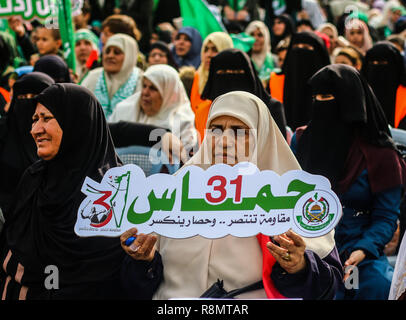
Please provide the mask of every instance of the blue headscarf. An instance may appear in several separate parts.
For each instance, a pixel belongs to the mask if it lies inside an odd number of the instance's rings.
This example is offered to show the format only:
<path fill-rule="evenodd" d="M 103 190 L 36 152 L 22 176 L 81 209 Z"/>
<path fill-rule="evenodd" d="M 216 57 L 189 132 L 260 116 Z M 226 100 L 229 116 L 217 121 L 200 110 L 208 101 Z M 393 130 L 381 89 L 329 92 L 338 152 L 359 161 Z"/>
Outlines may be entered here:
<path fill-rule="evenodd" d="M 179 67 L 186 66 L 193 66 L 197 69 L 201 62 L 201 53 L 200 53 L 203 41 L 199 31 L 192 27 L 183 27 L 178 31 L 177 38 L 182 34 L 186 35 L 190 40 L 192 45 L 189 51 L 185 56 L 181 57 L 177 55 L 174 46 L 172 49 L 172 53 L 175 61 Z"/>

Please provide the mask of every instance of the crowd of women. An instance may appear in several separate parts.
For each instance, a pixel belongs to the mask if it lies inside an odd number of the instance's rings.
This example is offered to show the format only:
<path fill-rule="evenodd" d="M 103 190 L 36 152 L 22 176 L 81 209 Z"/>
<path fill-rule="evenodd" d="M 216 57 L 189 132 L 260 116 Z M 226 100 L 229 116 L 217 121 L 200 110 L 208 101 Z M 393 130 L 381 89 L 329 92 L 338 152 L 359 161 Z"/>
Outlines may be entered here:
<path fill-rule="evenodd" d="M 303 0 L 299 1 L 208 1 L 211 10 L 225 28 L 203 37 L 197 28 L 179 25 L 179 1 L 132 1 L 95 1 L 85 1 L 81 12 L 74 17 L 76 70 L 70 69 L 64 59 L 59 29 L 48 29 L 37 21 L 27 22 L 16 16 L 1 20 L 0 47 L 0 293 L 2 300 L 23 299 L 161 299 L 211 297 L 222 298 L 232 291 L 239 298 L 282 298 L 364 300 L 406 299 L 406 248 L 402 241 L 405 227 L 404 188 L 406 181 L 406 165 L 402 152 L 406 147 L 393 138 L 392 132 L 406 130 L 406 61 L 404 53 L 406 34 L 406 3 L 400 0 L 338 1 Z M 343 215 L 336 229 L 321 237 L 305 238 L 290 230 L 271 239 L 261 234 L 246 238 L 227 236 L 217 240 L 198 236 L 181 240 L 139 233 L 135 227 L 123 233 L 120 238 L 80 238 L 73 232 L 78 209 L 84 197 L 81 188 L 86 176 L 100 182 L 106 170 L 123 164 L 116 152 L 117 148 L 134 145 L 152 147 L 157 141 L 149 136 L 156 129 L 162 130 L 161 141 L 170 160 L 185 166 L 194 165 L 205 169 L 220 162 L 232 165 L 244 161 L 254 162 L 260 170 L 271 170 L 281 175 L 290 170 L 302 170 L 328 178 L 343 207 Z M 58 266 L 58 286 L 44 287 L 47 266 Z M 395 269 L 387 258 L 399 253 Z M 132 235 L 136 240 L 129 246 L 125 242 Z M 355 276 L 357 285 L 347 285 Z"/>

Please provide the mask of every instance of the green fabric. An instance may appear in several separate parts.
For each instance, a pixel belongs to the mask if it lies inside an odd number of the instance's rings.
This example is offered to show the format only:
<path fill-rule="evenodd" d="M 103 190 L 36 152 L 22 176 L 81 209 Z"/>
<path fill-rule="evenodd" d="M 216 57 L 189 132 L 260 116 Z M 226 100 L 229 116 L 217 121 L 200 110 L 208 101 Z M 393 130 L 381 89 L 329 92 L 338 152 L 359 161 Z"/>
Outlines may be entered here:
<path fill-rule="evenodd" d="M 349 15 L 349 19 L 358 19 L 363 21 L 368 24 L 368 18 L 367 14 L 366 14 L 363 12 L 357 11 L 356 13 L 355 11 L 353 12 Z"/>
<path fill-rule="evenodd" d="M 155 12 L 156 9 L 158 5 L 160 0 L 154 0 L 153 3 L 153 11 Z"/>
<path fill-rule="evenodd" d="M 97 36 L 91 31 L 86 29 L 82 29 L 76 32 L 75 33 L 75 43 L 80 40 L 87 40 L 93 43 L 98 49 L 99 45 L 99 40 Z"/>
<path fill-rule="evenodd" d="M 71 8 L 71 4 L 70 0 L 57 0 L 58 8 L 58 15 L 59 29 L 61 34 L 63 53 L 64 51 L 64 58 L 70 69 L 76 70 L 75 46 L 73 22 Z"/>
<path fill-rule="evenodd" d="M 188 26 L 197 29 L 201 35 L 204 40 L 208 34 L 213 32 L 220 31 L 224 32 L 225 30 L 218 20 L 215 17 L 208 7 L 206 2 L 201 0 L 179 0 L 180 9 L 184 27 Z"/>
<path fill-rule="evenodd" d="M 234 46 L 234 48 L 239 49 L 245 52 L 247 52 L 251 50 L 256 40 L 255 39 L 255 38 L 246 33 L 242 32 L 244 33 L 236 34 L 230 34 L 231 38 L 232 38 Z"/>
<path fill-rule="evenodd" d="M 270 77 L 271 72 L 275 69 L 274 63 L 273 59 L 272 54 L 268 53 L 261 68 L 260 69 L 256 66 L 254 62 L 253 62 L 259 77 L 262 80 L 268 80 Z"/>
<path fill-rule="evenodd" d="M 241 10 L 245 7 L 247 0 L 228 0 L 228 3 L 231 8 L 235 11 L 237 11 L 237 12 Z"/>
<path fill-rule="evenodd" d="M 105 75 L 104 70 L 98 79 L 94 93 L 97 98 L 101 104 L 106 117 L 107 118 L 111 115 L 114 110 L 115 106 L 120 102 L 129 97 L 135 92 L 136 87 L 139 77 L 139 73 L 138 69 L 134 68 L 134 70 L 130 77 L 125 84 L 118 89 L 111 99 L 109 98 L 108 89 L 106 83 Z"/>

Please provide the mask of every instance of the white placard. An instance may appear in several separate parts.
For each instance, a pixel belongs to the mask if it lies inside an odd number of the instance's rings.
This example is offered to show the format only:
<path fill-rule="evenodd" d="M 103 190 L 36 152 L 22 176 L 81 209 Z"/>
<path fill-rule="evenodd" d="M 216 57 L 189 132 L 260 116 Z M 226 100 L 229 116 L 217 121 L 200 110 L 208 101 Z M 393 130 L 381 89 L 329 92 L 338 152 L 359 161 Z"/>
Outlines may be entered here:
<path fill-rule="evenodd" d="M 83 237 L 96 236 L 118 237 L 129 228 L 136 227 L 140 233 L 154 233 L 173 238 L 186 238 L 198 235 L 208 238 L 220 238 L 230 234 L 239 237 L 248 237 L 261 233 L 267 235 L 278 235 L 291 229 L 304 237 L 317 237 L 326 234 L 336 226 L 342 215 L 342 207 L 328 180 L 324 177 L 297 170 L 287 172 L 281 176 L 270 170 L 260 171 L 254 164 L 245 162 L 232 166 L 223 164 L 213 165 L 207 171 L 195 166 L 184 167 L 176 175 L 156 174 L 146 177 L 141 168 L 132 164 L 108 170 L 100 183 L 86 177 L 81 190 L 86 196 L 79 207 L 75 230 L 76 234 Z"/>

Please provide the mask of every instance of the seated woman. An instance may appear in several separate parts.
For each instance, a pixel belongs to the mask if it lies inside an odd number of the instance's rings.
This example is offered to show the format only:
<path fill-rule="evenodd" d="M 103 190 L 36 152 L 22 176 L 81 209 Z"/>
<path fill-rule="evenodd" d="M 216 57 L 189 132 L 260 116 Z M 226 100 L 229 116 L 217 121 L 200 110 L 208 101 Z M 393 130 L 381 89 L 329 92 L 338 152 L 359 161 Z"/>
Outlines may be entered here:
<path fill-rule="evenodd" d="M 237 49 L 226 49 L 212 59 L 210 65 L 209 78 L 202 94 L 202 99 L 207 99 L 205 104 L 202 103 L 196 111 L 196 127 L 200 134 L 202 141 L 205 134 L 206 125 L 211 103 L 214 99 L 223 94 L 228 92 L 237 90 L 249 92 L 257 96 L 266 104 L 283 135 L 286 136 L 286 122 L 282 103 L 270 97 L 264 88 L 254 68 L 253 62 L 245 52 Z"/>
<path fill-rule="evenodd" d="M 350 43 L 352 45 L 361 51 L 364 56 L 368 50 L 372 47 L 373 43 L 367 24 L 363 21 L 359 19 L 354 18 L 345 24 L 345 37 Z"/>
<path fill-rule="evenodd" d="M 0 290 L 3 299 L 116 299 L 129 297 L 126 287 L 131 283 L 131 296 L 140 299 L 149 299 L 161 280 L 162 270 L 159 254 L 151 251 L 131 257 L 124 254 L 118 239 L 100 237 L 80 238 L 73 232 L 79 206 L 83 198 L 81 187 L 86 176 L 100 182 L 106 170 L 120 165 L 101 106 L 91 92 L 84 88 L 73 84 L 56 84 L 48 88 L 36 98 L 36 110 L 31 116 L 33 122 L 31 132 L 37 147 L 37 154 L 41 159 L 26 170 L 19 185 L 18 192 L 13 204 L 13 210 L 6 216 L 5 241 L 1 246 L 0 259 L 2 267 L 0 271 Z M 55 275 L 57 267 L 58 277 L 47 281 L 50 268 Z M 157 240 L 152 236 L 138 235 L 143 239 L 147 238 L 153 243 Z M 156 273 L 152 273 L 152 264 Z"/>
<path fill-rule="evenodd" d="M 343 204 L 343 216 L 336 229 L 335 237 L 341 260 L 346 270 L 345 281 L 350 275 L 351 268 L 357 266 L 359 277 L 359 289 L 343 285 L 337 295 L 337 299 L 360 299 L 387 300 L 393 271 L 383 251 L 385 246 L 392 238 L 397 226 L 406 174 L 406 166 L 392 140 L 387 121 L 380 105 L 368 84 L 355 68 L 345 65 L 338 64 L 324 67 L 309 80 L 314 97 L 312 118 L 307 127 L 299 128 L 292 139 L 291 149 L 296 150 L 297 158 L 303 169 L 313 174 L 323 175 L 329 179 L 333 189 Z"/>
<path fill-rule="evenodd" d="M 228 236 L 218 239 L 209 239 L 199 236 L 181 240 L 159 237 L 157 248 L 162 256 L 164 267 L 164 279 L 153 299 L 164 299 L 184 297 L 199 297 L 219 279 L 224 281 L 224 287 L 227 291 L 245 286 L 262 279 L 265 290 L 250 292 L 249 298 L 276 298 L 291 297 L 309 299 L 323 298 L 328 299 L 334 297 L 337 286 L 342 280 L 341 267 L 334 241 L 333 232 L 319 238 L 303 238 L 291 231 L 274 238 L 279 242 L 280 247 L 269 242 L 269 237 L 261 235 L 243 238 Z M 205 138 L 199 150 L 186 165 L 195 165 L 205 169 L 217 163 L 237 163 L 241 161 L 252 161 L 261 170 L 272 170 L 281 175 L 287 171 L 301 169 L 271 116 L 266 105 L 257 97 L 247 92 L 235 91 L 220 96 L 213 102 L 207 123 L 207 127 L 213 130 Z M 244 131 L 244 141 L 239 141 L 228 132 L 239 128 Z M 237 148 L 237 143 L 249 144 L 251 152 L 246 154 L 246 148 Z M 216 153 L 221 148 L 221 154 Z M 132 234 L 130 229 L 127 235 Z"/>
<path fill-rule="evenodd" d="M 382 107 L 389 124 L 393 127 L 402 129 L 406 129 L 406 68 L 404 62 L 404 57 L 394 44 L 388 41 L 380 41 L 374 45 L 371 49 L 367 51 L 361 72 L 367 80 Z"/>
<path fill-rule="evenodd" d="M 150 45 L 150 50 L 148 56 L 148 62 L 149 66 L 157 64 L 167 64 L 171 66 L 176 69 L 178 69 L 178 67 L 174 60 L 174 59 L 170 50 L 168 46 L 165 42 L 161 41 L 157 41 Z"/>
<path fill-rule="evenodd" d="M 89 72 L 87 76 L 82 81 L 81 85 L 93 92 L 101 104 L 107 119 L 110 116 L 117 104 L 132 95 L 141 88 L 142 75 L 143 71 L 136 66 L 136 61 L 138 53 L 138 46 L 136 41 L 130 36 L 123 34 L 115 34 L 109 38 L 103 50 L 103 67 L 97 68 Z"/>
<path fill-rule="evenodd" d="M 338 48 L 333 54 L 333 63 L 338 64 L 343 64 L 351 66 L 355 68 L 359 71 L 360 71 L 362 67 L 363 57 L 362 53 L 359 50 L 352 46 L 347 46 L 349 47 Z"/>
<path fill-rule="evenodd" d="M 194 114 L 190 107 L 190 103 L 183 85 L 176 70 L 168 65 L 153 65 L 146 70 L 143 77 L 142 90 L 118 104 L 112 115 L 108 120 L 110 122 L 127 121 L 158 126 L 169 129 L 176 136 L 181 140 L 187 150 L 194 148 L 197 144 L 197 133 L 194 124 Z"/>
<path fill-rule="evenodd" d="M 55 83 L 51 77 L 41 72 L 33 72 L 23 76 L 14 83 L 13 88 L 13 95 L 7 116 L 1 119 L 0 126 L 0 177 L 0 207 L 6 217 L 18 184 L 25 170 L 38 160 L 35 144 L 29 132 L 31 127 L 32 121 L 31 117 L 35 109 L 35 102 L 33 98 L 45 89 Z"/>
<path fill-rule="evenodd" d="M 202 38 L 198 30 L 192 27 L 182 27 L 177 33 L 174 41 L 174 45 L 172 49 L 172 53 L 176 63 L 179 67 L 186 66 L 192 66 L 196 69 L 198 68 L 201 62 L 200 59 L 200 52 L 202 44 Z"/>
<path fill-rule="evenodd" d="M 271 49 L 270 34 L 268 27 L 261 21 L 252 21 L 247 27 L 245 31 L 248 35 L 249 34 L 254 37 L 256 41 L 253 46 L 249 53 L 250 56 L 254 63 L 254 65 L 259 77 L 263 83 L 265 87 L 270 77 L 271 72 L 275 69 L 275 64 L 274 59 L 271 53 Z"/>
<path fill-rule="evenodd" d="M 201 95 L 207 82 L 209 76 L 209 72 L 211 59 L 217 55 L 220 52 L 227 49 L 233 48 L 233 40 L 227 33 L 223 32 L 213 32 L 206 37 L 203 43 L 201 53 L 201 63 L 194 75 L 191 91 L 190 97 L 192 110 L 196 113 L 196 110 L 200 107 L 204 107 L 205 104 L 210 103 L 205 100 L 201 99 Z"/>

